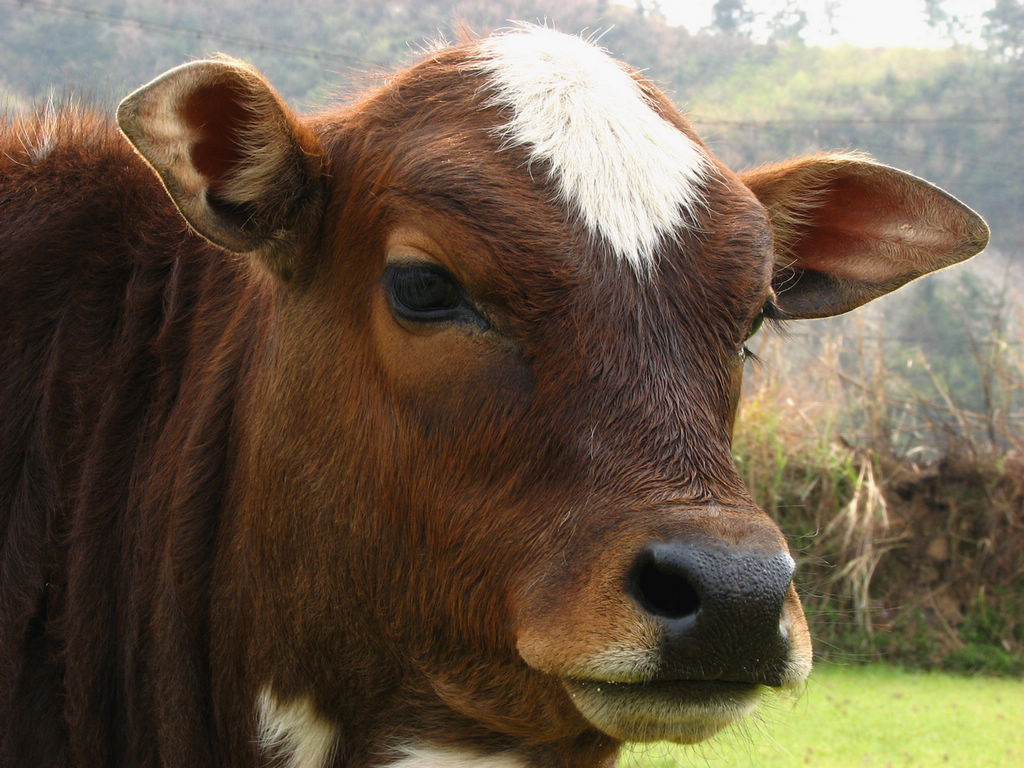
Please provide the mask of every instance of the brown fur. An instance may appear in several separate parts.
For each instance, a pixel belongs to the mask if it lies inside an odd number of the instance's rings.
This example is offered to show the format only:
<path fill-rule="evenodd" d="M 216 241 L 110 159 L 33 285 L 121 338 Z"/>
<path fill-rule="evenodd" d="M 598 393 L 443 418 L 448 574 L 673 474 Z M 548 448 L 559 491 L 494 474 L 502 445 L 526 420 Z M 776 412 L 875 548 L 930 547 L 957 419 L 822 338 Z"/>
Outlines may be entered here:
<path fill-rule="evenodd" d="M 191 686 L 188 712 L 209 693 L 209 670 L 191 647 L 206 635 L 205 598 L 196 590 L 208 580 L 215 510 L 225 492 L 232 412 L 240 369 L 253 349 L 244 336 L 256 331 L 268 294 L 243 270 L 191 234 L 149 172 L 110 125 L 93 115 L 64 110 L 56 116 L 51 150 L 37 161 L 27 146 L 41 130 L 29 120 L 6 128 L 0 155 L 3 328 L 3 462 L 0 477 L 3 515 L 1 719 L 8 764 L 148 764 L 157 752 L 152 737 L 157 699 L 142 695 L 154 678 L 153 661 L 140 651 L 171 643 L 190 643 L 178 652 L 181 685 Z M 175 616 L 175 588 L 191 616 Z M 175 639 L 164 633 L 176 625 L 182 634 Z"/>
<path fill-rule="evenodd" d="M 588 673 L 596 653 L 659 643 L 660 625 L 624 593 L 635 554 L 650 541 L 706 541 L 740 553 L 786 551 L 782 533 L 753 505 L 732 464 L 729 445 L 745 332 L 772 292 L 772 238 L 764 208 L 735 175 L 718 165 L 708 185 L 705 219 L 662 252 L 654 283 L 645 285 L 553 201 L 543 175 L 518 149 L 501 149 L 494 129 L 504 119 L 461 67 L 465 47 L 440 52 L 345 109 L 302 121 L 266 107 L 304 149 L 284 177 L 323 186 L 323 196 L 292 197 L 259 180 L 260 204 L 292 212 L 274 220 L 290 250 L 285 261 L 225 253 L 189 229 L 151 170 L 107 122 L 87 112 L 62 111 L 45 128 L 32 118 L 4 125 L 0 139 L 0 495 L 0 758 L 2 765 L 253 766 L 267 760 L 256 741 L 257 700 L 267 685 L 282 703 L 302 701 L 337 732 L 333 766 L 385 765 L 403 745 L 430 744 L 514 755 L 526 766 L 586 766 L 609 762 L 620 741 L 597 730 L 573 704 L 563 680 Z M 488 329 L 410 328 L 395 320 L 380 282 L 386 254 L 404 247 L 447 265 L 488 315 Z M 796 594 L 789 585 L 777 618 L 788 626 L 787 655 L 755 666 L 706 647 L 702 677 L 778 685 L 789 662 L 809 663 L 809 642 Z M 248 149 L 213 136 L 193 159 L 201 182 L 230 184 Z M 665 118 L 691 131 L 667 101 L 645 84 Z M 740 629 L 720 645 L 748 647 Z M 653 680 L 683 675 L 679 663 Z M 314 207 L 292 216 L 297 198 Z"/>

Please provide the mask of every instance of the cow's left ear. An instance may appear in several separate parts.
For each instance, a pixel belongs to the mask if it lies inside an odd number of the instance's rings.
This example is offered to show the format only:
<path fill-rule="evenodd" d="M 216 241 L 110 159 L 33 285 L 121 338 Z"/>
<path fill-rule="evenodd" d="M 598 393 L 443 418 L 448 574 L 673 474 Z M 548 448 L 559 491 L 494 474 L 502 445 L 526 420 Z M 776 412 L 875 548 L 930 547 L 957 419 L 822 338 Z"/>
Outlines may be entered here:
<path fill-rule="evenodd" d="M 287 281 L 295 275 L 319 227 L 323 214 L 325 193 L 319 140 L 302 126 L 262 76 L 244 63 L 226 58 L 193 62 L 169 71 L 125 98 L 117 109 L 118 122 L 124 134 L 156 172 L 185 219 L 201 236 L 234 253 L 255 253 L 269 270 Z"/>
<path fill-rule="evenodd" d="M 778 306 L 790 318 L 826 317 L 846 312 L 925 274 L 968 258 L 982 250 L 988 242 L 989 230 L 981 216 L 927 181 L 858 156 L 820 155 L 756 169 L 740 176 L 767 209 L 773 232 L 777 261 L 773 281 Z"/>

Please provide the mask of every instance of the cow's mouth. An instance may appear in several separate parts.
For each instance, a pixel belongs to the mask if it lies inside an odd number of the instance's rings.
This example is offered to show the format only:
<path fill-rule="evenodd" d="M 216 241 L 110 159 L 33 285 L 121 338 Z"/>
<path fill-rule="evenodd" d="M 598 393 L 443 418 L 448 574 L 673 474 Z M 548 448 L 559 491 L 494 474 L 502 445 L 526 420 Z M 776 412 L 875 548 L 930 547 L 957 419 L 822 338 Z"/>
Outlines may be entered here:
<path fill-rule="evenodd" d="M 756 706 L 760 693 L 761 685 L 724 681 L 660 681 L 629 683 L 571 679 L 563 679 L 563 684 L 577 708 L 592 725 L 609 735 L 624 741 L 652 741 L 665 740 L 680 743 L 695 743 L 711 736 L 726 726 L 750 714 Z"/>

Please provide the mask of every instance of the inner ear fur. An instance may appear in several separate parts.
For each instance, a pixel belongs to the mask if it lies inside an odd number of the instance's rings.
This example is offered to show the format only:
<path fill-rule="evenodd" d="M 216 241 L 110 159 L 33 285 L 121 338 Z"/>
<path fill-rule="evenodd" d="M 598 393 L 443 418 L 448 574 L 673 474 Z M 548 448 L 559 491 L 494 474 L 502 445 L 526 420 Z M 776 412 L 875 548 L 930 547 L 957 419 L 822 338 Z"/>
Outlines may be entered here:
<path fill-rule="evenodd" d="M 171 70 L 123 99 L 116 116 L 123 133 L 158 175 L 178 209 L 195 231 L 215 244 L 235 253 L 253 253 L 274 275 L 289 281 L 302 269 L 303 255 L 309 252 L 322 220 L 325 196 L 319 140 L 299 122 L 263 77 L 248 65 L 230 58 L 197 61 Z"/>
<path fill-rule="evenodd" d="M 778 305 L 787 316 L 795 318 L 830 316 L 846 312 L 925 274 L 969 258 L 986 247 L 990 231 L 981 217 L 949 194 L 922 179 L 858 155 L 838 154 L 814 156 L 763 167 L 741 174 L 741 178 L 765 206 L 773 231 L 777 259 L 773 281 Z"/>

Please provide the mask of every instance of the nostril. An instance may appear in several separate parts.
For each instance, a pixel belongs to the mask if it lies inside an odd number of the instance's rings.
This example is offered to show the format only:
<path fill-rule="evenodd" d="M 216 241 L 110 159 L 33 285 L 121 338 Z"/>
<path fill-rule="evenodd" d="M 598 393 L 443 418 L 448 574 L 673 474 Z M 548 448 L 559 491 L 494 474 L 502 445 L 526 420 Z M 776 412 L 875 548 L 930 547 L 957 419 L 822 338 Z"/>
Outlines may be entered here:
<path fill-rule="evenodd" d="M 700 609 L 701 601 L 688 576 L 677 564 L 660 557 L 650 549 L 646 549 L 640 556 L 630 576 L 628 590 L 645 611 L 653 615 L 674 620 L 695 616 Z"/>

